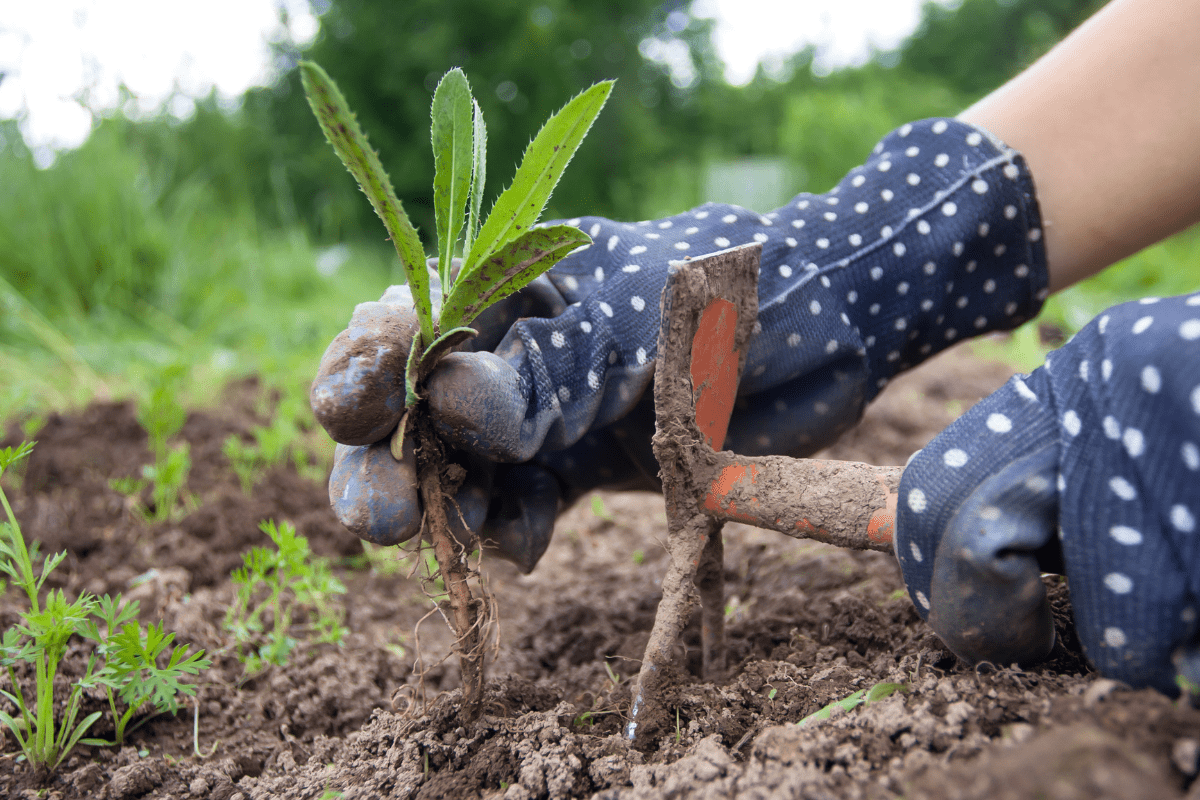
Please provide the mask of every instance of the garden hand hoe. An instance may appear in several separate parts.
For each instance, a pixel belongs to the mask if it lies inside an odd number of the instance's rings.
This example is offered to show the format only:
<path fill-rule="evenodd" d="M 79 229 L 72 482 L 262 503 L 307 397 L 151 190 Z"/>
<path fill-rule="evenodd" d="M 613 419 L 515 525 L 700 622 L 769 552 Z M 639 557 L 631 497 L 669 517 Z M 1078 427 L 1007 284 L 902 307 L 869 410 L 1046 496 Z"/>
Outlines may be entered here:
<path fill-rule="evenodd" d="M 661 301 L 661 325 L 654 387 L 657 424 L 653 444 L 661 472 L 667 514 L 670 563 L 663 579 L 663 594 L 632 695 L 633 700 L 626 738 L 666 723 L 665 711 L 656 702 L 663 674 L 696 600 L 688 584 L 694 584 L 701 600 L 703 678 L 719 680 L 725 669 L 722 525 L 730 520 L 849 548 L 891 552 L 897 491 L 903 468 L 779 456 L 747 457 L 721 450 L 757 315 L 757 283 L 761 244 L 752 244 L 673 264 Z"/>

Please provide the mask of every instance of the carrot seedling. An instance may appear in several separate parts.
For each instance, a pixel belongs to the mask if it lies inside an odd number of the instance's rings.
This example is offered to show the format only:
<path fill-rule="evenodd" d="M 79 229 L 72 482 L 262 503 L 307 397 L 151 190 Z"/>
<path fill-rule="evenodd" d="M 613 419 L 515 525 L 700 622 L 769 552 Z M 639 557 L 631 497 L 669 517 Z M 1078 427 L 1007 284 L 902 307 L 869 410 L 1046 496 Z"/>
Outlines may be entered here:
<path fill-rule="evenodd" d="M 277 525 L 273 520 L 260 524 L 260 530 L 269 536 L 276 547 L 255 547 L 243 556 L 243 566 L 234 570 L 231 577 L 237 589 L 236 602 L 226 611 L 225 628 L 234 634 L 238 658 L 244 663 L 247 674 L 253 675 L 271 665 L 284 666 L 298 644 L 340 643 L 347 631 L 343 624 L 344 612 L 332 602 L 333 595 L 345 594 L 346 588 L 332 573 L 327 559 L 313 555 L 306 538 L 296 533 L 294 526 L 287 522 Z M 291 635 L 299 617 L 303 619 L 303 640 Z"/>
<path fill-rule="evenodd" d="M 436 277 L 429 275 L 422 243 L 397 197 L 376 153 L 369 146 L 342 94 L 320 66 L 306 61 L 299 66 L 307 98 L 328 140 L 373 206 L 396 249 L 405 274 L 418 323 L 405 368 L 405 413 L 392 439 L 392 453 L 400 460 L 406 434 L 414 433 L 418 458 L 418 490 L 425 512 L 425 525 L 444 580 L 461 659 L 464 717 L 472 720 L 482 706 L 483 652 L 477 604 L 470 595 L 467 550 L 450 533 L 446 501 L 456 487 L 446 485 L 444 447 L 420 406 L 422 383 L 443 355 L 477 333 L 468 325 L 489 306 L 523 288 L 571 252 L 592 242 L 588 235 L 569 225 L 536 225 L 563 172 L 607 100 L 613 84 L 606 80 L 586 89 L 551 116 L 528 147 L 510 186 L 501 193 L 485 218 L 482 213 L 486 166 L 486 128 L 481 110 L 461 69 L 451 69 L 440 81 L 433 95 L 431 137 L 435 166 L 433 193 L 437 247 Z M 457 252 L 463 255 L 456 272 L 452 267 Z"/>
<path fill-rule="evenodd" d="M 177 365 L 165 369 L 157 378 L 144 402 L 139 403 L 138 421 L 147 432 L 154 461 L 143 466 L 141 478 L 126 477 L 109 480 L 110 487 L 128 497 L 138 499 L 146 488 L 150 487 L 150 504 L 145 506 L 138 500 L 137 507 L 144 519 L 153 523 L 179 518 L 188 512 L 187 502 L 182 509 L 177 507 L 189 474 L 191 465 L 189 444 L 185 442 L 170 446 L 167 441 L 181 430 L 186 420 L 187 411 L 178 400 L 179 385 L 184 369 Z"/>
<path fill-rule="evenodd" d="M 177 710 L 176 696 L 193 694 L 195 688 L 180 681 L 183 675 L 195 675 L 210 665 L 201 651 L 188 655 L 188 645 L 175 646 L 165 667 L 158 667 L 159 656 L 168 652 L 175 634 L 165 632 L 161 622 L 142 631 L 136 620 L 137 603 L 122 607 L 121 600 L 84 594 L 70 603 L 61 589 L 50 591 L 43 599 L 41 591 L 47 578 L 66 556 L 65 551 L 44 560 L 39 575 L 34 570 L 38 545 L 26 546 L 20 527 L 1 487 L 0 500 L 8 520 L 0 525 L 0 570 L 26 593 L 30 608 L 21 614 L 21 623 L 5 631 L 0 642 L 0 663 L 7 671 L 12 691 L 0 691 L 18 710 L 15 717 L 0 710 L 0 722 L 10 729 L 29 764 L 53 772 L 76 744 L 105 745 L 120 743 L 130 728 L 130 720 L 149 703 L 158 713 Z M 54 682 L 69 640 L 74 633 L 98 642 L 97 652 L 88 658 L 85 674 L 70 685 L 60 718 L 56 720 Z M 116 742 L 82 738 L 103 713 L 97 711 L 78 720 L 84 691 L 99 687 L 107 693 L 116 733 Z M 34 701 L 28 704 L 14 668 L 19 661 L 34 664 Z M 0 450 L 0 474 L 32 451 L 32 442 Z M 105 623 L 106 633 L 101 635 L 95 618 Z M 117 697 L 125 706 L 124 714 L 117 711 Z"/>
<path fill-rule="evenodd" d="M 186 675 L 194 676 L 211 665 L 202 650 L 189 654 L 190 645 L 172 645 L 176 634 L 164 630 L 164 623 L 150 624 L 143 630 L 137 621 L 139 602 L 122 604 L 120 595 L 114 600 L 106 595 L 97 602 L 93 615 L 104 625 L 103 633 L 95 620 L 89 620 L 82 628 L 81 633 L 99 644 L 98 653 L 104 659 L 104 666 L 97 674 L 97 681 L 103 686 L 113 718 L 115 732 L 113 741 L 85 740 L 89 743 L 119 745 L 124 742 L 125 736 L 158 714 L 178 712 L 180 696 L 193 697 L 196 687 L 181 680 Z M 130 722 L 139 712 L 148 707 L 154 709 L 131 726 Z M 118 712 L 118 698 L 124 706 L 124 712 Z M 166 666 L 159 666 L 162 656 L 166 656 Z"/>
<path fill-rule="evenodd" d="M 65 551 L 45 559 L 39 575 L 35 573 L 33 564 L 37 557 L 37 544 L 27 548 L 21 530 L 5 494 L 0 487 L 0 499 L 8 520 L 0 524 L 0 569 L 27 594 L 30 608 L 21 614 L 22 623 L 5 631 L 0 646 L 0 665 L 7 670 L 12 691 L 0 691 L 17 709 L 17 717 L 0 710 L 0 720 L 12 733 L 25 758 L 34 766 L 53 771 L 102 713 L 95 712 L 77 721 L 84 690 L 95 685 L 94 660 L 89 659 L 86 675 L 70 687 L 61 718 L 56 721 L 54 680 L 70 638 L 91 613 L 96 601 L 92 596 L 85 594 L 72 603 L 67 602 L 61 590 L 52 591 L 42 599 L 41 590 L 48 576 L 66 556 Z M 17 680 L 15 665 L 21 661 L 35 665 L 34 701 L 29 704 Z M 33 443 L 26 442 L 17 448 L 6 447 L 0 451 L 0 474 L 32 452 Z"/>

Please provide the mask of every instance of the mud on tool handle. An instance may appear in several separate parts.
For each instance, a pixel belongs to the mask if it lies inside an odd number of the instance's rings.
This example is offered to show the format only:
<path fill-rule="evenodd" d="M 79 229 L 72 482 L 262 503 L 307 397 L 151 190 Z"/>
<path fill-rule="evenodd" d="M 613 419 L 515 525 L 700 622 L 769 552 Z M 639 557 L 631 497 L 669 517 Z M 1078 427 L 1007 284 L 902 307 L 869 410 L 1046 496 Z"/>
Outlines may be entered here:
<path fill-rule="evenodd" d="M 703 492 L 700 509 L 718 520 L 740 522 L 798 537 L 815 540 L 846 548 L 892 552 L 895 514 L 902 467 L 883 467 L 854 462 L 791 458 L 783 456 L 743 457 L 727 451 L 709 452 L 697 452 L 692 471 L 698 491 Z"/>
<path fill-rule="evenodd" d="M 682 477 L 681 486 L 664 487 L 668 504 L 680 504 L 675 492 L 686 491 L 702 512 L 718 521 L 736 521 L 842 547 L 891 552 L 901 467 L 879 467 L 860 463 L 791 458 L 782 456 L 746 457 L 719 450 L 724 441 L 757 308 L 756 284 L 761 245 L 745 245 L 698 259 L 691 270 L 674 268 L 665 291 L 659 364 L 655 387 L 659 432 L 656 438 L 656 456 L 678 462 L 673 473 Z M 687 375 L 674 372 L 675 365 L 690 365 Z"/>

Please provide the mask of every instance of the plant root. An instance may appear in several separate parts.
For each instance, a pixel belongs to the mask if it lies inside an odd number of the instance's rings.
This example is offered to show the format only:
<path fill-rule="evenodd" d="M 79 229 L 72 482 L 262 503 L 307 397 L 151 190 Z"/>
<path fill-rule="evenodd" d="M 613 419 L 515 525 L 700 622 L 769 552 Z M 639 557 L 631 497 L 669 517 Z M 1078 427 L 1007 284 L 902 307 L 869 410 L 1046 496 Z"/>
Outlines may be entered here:
<path fill-rule="evenodd" d="M 446 602 L 450 610 L 449 620 L 456 636 L 454 649 L 459 654 L 462 685 L 462 718 L 469 723 L 478 717 L 482 707 L 484 672 L 484 648 L 482 630 L 481 603 L 473 597 L 468 581 L 473 573 L 468 562 L 468 551 L 452 533 L 446 511 L 450 495 L 443 478 L 446 464 L 444 448 L 427 415 L 414 413 L 419 489 L 424 511 L 424 525 L 432 546 L 447 593 Z"/>

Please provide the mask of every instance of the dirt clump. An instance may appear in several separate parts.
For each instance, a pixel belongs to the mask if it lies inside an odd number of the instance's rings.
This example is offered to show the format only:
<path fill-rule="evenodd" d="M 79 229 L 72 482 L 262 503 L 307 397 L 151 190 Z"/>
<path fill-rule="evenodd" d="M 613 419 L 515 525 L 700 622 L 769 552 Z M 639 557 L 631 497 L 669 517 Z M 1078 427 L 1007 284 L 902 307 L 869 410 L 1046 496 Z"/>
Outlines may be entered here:
<path fill-rule="evenodd" d="M 326 488 L 286 466 L 267 471 L 247 498 L 220 450 L 224 439 L 264 422 L 254 385 L 238 385 L 221 408 L 192 412 L 183 431 L 194 461 L 188 491 L 198 505 L 180 522 L 148 525 L 108 481 L 136 474 L 152 457 L 131 405 L 101 404 L 48 419 L 27 468 L 5 487 L 28 537 L 69 555 L 51 581 L 68 592 L 122 592 L 141 600 L 144 619 L 163 619 L 180 639 L 205 648 L 215 664 L 201 679 L 197 703 L 145 723 L 120 747 L 79 747 L 46 783 L 15 757 L 12 735 L 0 736 L 0 797 L 262 799 L 267 798 L 846 798 L 1180 798 L 1200 793 L 1200 711 L 1151 691 L 1131 691 L 1095 675 L 1078 652 L 1064 583 L 1047 577 L 1061 642 L 1050 661 L 1034 669 L 972 669 L 958 662 L 915 615 L 893 558 L 884 553 L 850 552 L 732 523 L 724 526 L 728 678 L 719 684 L 701 681 L 699 615 L 686 628 L 662 697 L 667 713 L 653 736 L 633 747 L 622 736 L 632 682 L 650 630 L 666 562 L 663 498 L 647 493 L 601 494 L 595 506 L 586 498 L 562 517 L 543 561 L 530 576 L 496 559 L 484 563 L 487 588 L 498 601 L 500 635 L 478 721 L 466 723 L 457 715 L 459 679 L 448 630 L 415 577 L 383 568 L 397 553 L 383 550 L 374 570 L 329 510 Z M 341 599 L 350 633 L 342 647 L 299 648 L 290 663 L 246 680 L 222 621 L 235 591 L 228 574 L 249 547 L 268 544 L 257 524 L 266 519 L 291 520 L 349 587 Z M 1006 380 L 1012 371 L 956 348 L 894 381 L 859 426 L 821 456 L 898 466 L 966 408 Z M 797 722 L 827 705 L 884 681 L 905 687 L 881 700 L 799 726 Z M 63 667 L 63 681 L 83 674 L 88 649 L 74 642 Z M 22 598 L 12 590 L 0 597 L 0 621 L 15 624 Z M 112 736 L 112 724 L 102 717 L 91 735 Z M 97 694 L 86 698 L 84 713 L 106 707 Z M 208 757 L 194 755 L 192 728 L 198 713 L 198 746 Z M 15 424 L 0 446 L 18 442 Z"/>

